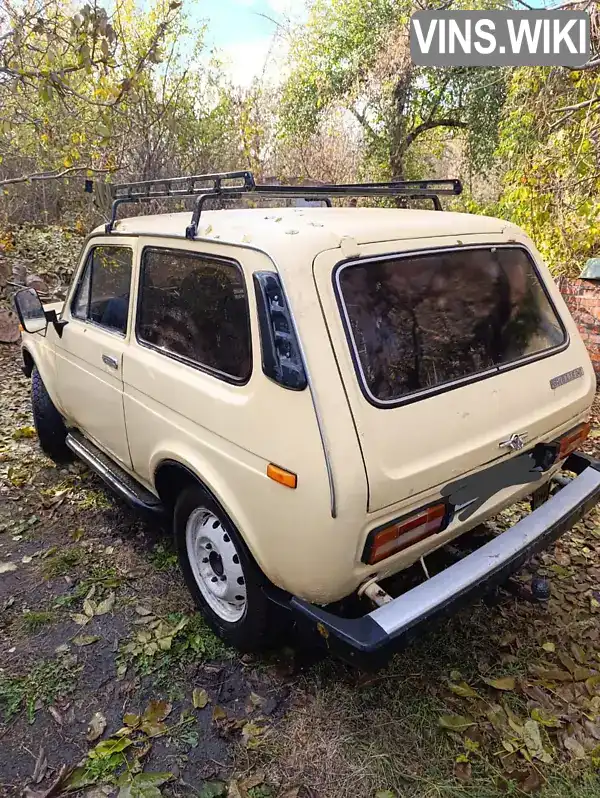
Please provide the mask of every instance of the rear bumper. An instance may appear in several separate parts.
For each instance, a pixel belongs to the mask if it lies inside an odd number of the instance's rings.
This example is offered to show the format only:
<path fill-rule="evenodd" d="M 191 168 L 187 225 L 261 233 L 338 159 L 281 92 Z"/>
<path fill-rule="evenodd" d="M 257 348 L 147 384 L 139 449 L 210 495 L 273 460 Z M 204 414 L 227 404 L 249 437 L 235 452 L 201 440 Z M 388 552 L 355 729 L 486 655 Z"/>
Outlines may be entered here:
<path fill-rule="evenodd" d="M 458 562 L 390 602 L 359 618 L 343 618 L 294 596 L 290 602 L 299 622 L 316 629 L 331 649 L 344 658 L 353 661 L 363 658 L 383 661 L 390 652 L 408 639 L 420 625 L 454 609 L 458 604 L 480 594 L 487 588 L 503 581 L 537 552 L 543 549 L 578 522 L 600 499 L 600 461 L 593 460 L 582 454 L 572 454 L 563 467 L 579 475 L 542 505 L 512 527 Z"/>

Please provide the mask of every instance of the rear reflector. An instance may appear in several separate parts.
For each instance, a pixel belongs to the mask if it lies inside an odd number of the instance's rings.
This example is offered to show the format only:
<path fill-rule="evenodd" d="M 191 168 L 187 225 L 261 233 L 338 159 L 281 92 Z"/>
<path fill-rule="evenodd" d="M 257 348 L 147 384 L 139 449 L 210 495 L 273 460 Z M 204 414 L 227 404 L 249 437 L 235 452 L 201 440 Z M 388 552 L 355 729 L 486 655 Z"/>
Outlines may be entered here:
<path fill-rule="evenodd" d="M 267 476 L 271 479 L 287 487 L 294 489 L 297 487 L 297 475 L 273 464 L 269 464 L 267 467 Z"/>
<path fill-rule="evenodd" d="M 557 460 L 563 459 L 576 450 L 580 445 L 588 436 L 592 425 L 589 421 L 579 425 L 558 440 L 559 448 Z"/>
<path fill-rule="evenodd" d="M 367 563 L 374 564 L 400 551 L 405 549 L 426 538 L 443 530 L 447 524 L 448 517 L 446 504 L 440 503 L 421 510 L 409 517 L 373 531 L 369 535 L 363 559 Z"/>

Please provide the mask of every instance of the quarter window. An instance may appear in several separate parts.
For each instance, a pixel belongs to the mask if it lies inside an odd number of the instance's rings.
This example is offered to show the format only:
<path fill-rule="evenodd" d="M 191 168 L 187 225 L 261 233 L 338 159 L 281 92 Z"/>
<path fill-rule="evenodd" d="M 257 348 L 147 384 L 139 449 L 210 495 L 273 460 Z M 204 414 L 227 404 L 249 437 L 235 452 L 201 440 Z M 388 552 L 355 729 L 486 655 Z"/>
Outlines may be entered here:
<path fill-rule="evenodd" d="M 132 264 L 132 251 L 127 247 L 99 246 L 90 250 L 71 308 L 71 313 L 76 318 L 90 321 L 114 331 L 125 334 L 127 327 Z"/>
<path fill-rule="evenodd" d="M 137 332 L 140 341 L 236 381 L 247 381 L 251 371 L 251 348 L 248 304 L 243 276 L 237 264 L 177 250 L 146 249 L 143 254 Z"/>

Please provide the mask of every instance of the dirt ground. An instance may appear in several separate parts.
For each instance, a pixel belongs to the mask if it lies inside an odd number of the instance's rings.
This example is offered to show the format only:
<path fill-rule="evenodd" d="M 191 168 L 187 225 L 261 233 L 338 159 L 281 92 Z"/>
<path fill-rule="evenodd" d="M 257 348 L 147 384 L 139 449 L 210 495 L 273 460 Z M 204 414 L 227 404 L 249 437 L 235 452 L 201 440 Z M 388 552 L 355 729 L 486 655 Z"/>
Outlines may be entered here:
<path fill-rule="evenodd" d="M 429 631 L 377 673 L 360 673 L 326 656 L 315 661 L 288 648 L 263 658 L 240 657 L 217 641 L 195 613 L 180 578 L 167 531 L 144 520 L 106 492 L 101 482 L 80 464 L 57 468 L 39 452 L 30 414 L 28 380 L 20 373 L 18 346 L 0 346 L 0 797 L 50 798 L 67 790 L 90 797 L 151 798 L 182 796 L 246 798 L 393 798 L 397 796 L 480 796 L 541 794 L 590 798 L 600 795 L 600 527 L 596 511 L 530 567 L 551 580 L 553 596 L 547 605 L 535 605 L 501 592 L 491 601 L 479 603 Z"/>

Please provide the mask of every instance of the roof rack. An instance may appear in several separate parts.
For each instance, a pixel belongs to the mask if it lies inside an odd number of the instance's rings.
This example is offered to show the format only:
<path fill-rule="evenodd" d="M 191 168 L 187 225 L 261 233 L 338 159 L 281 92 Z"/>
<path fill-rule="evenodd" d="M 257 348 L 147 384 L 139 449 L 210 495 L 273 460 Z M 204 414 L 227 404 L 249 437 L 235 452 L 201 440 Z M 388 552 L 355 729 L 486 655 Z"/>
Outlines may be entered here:
<path fill-rule="evenodd" d="M 186 229 L 186 238 L 195 238 L 201 213 L 205 202 L 210 199 L 233 199 L 252 194 L 265 195 L 276 198 L 302 198 L 308 200 L 322 200 L 327 206 L 331 206 L 331 197 L 377 197 L 392 196 L 412 199 L 431 198 L 435 210 L 443 210 L 438 195 L 459 195 L 462 191 L 461 181 L 457 179 L 444 179 L 347 184 L 330 184 L 314 186 L 296 186 L 257 184 L 251 171 L 236 171 L 223 173 L 187 176 L 115 185 L 113 189 L 113 198 L 111 218 L 104 228 L 107 234 L 115 228 L 118 207 L 122 204 L 142 202 L 156 199 L 197 197 L 190 225 Z"/>

